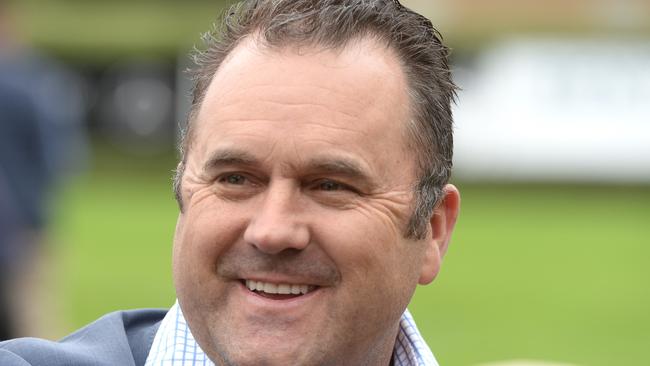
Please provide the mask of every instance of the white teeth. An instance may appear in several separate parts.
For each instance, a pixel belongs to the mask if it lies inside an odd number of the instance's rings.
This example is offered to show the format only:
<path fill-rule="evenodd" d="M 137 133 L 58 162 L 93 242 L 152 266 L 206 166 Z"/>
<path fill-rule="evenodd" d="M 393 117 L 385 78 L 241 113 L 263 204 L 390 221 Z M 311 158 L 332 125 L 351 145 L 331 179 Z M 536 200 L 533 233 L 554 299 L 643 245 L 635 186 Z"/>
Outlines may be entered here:
<path fill-rule="evenodd" d="M 265 282 L 263 291 L 270 294 L 277 294 L 277 290 L 278 286 L 276 284 L 270 283 L 266 283 Z"/>
<path fill-rule="evenodd" d="M 277 293 L 280 294 L 290 294 L 291 292 L 291 285 L 285 284 L 279 284 L 277 288 Z"/>
<path fill-rule="evenodd" d="M 256 290 L 256 283 L 254 281 L 246 280 L 246 285 L 248 289 L 252 291 Z"/>
<path fill-rule="evenodd" d="M 300 286 L 301 285 L 292 285 L 291 288 L 291 294 L 299 294 L 301 293 Z"/>
<path fill-rule="evenodd" d="M 315 286 L 294 284 L 284 284 L 286 283 L 278 284 L 259 281 L 247 280 L 245 282 L 247 288 L 252 291 L 260 291 L 271 294 L 305 294 L 315 289 Z"/>

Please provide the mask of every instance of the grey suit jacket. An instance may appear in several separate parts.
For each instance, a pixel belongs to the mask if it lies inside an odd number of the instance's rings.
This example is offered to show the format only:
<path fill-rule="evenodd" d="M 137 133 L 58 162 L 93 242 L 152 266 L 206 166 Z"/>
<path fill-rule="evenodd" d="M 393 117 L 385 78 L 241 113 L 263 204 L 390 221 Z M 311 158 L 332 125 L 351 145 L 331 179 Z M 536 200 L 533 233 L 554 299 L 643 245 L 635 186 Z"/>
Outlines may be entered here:
<path fill-rule="evenodd" d="M 157 309 L 144 309 L 110 313 L 94 322 L 57 342 L 33 338 L 22 338 L 6 341 L 0 343 L 0 366 L 74 366 L 78 365 L 91 366 L 137 366 L 144 365 L 157 330 L 167 310 Z"/>

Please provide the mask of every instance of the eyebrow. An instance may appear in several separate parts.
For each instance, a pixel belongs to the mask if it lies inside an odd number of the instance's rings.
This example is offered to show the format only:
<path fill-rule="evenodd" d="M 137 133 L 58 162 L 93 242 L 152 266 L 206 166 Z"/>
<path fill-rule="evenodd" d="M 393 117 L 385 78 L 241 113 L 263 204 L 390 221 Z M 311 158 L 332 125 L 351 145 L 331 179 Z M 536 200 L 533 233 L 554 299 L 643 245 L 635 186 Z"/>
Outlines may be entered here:
<path fill-rule="evenodd" d="M 374 181 L 361 164 L 352 159 L 344 157 L 324 155 L 326 156 L 315 157 L 309 160 L 303 165 L 303 169 L 312 173 L 333 175 L 350 178 L 368 186 L 372 186 Z M 203 171 L 209 171 L 219 167 L 232 165 L 247 166 L 257 166 L 260 164 L 259 159 L 252 154 L 246 151 L 229 148 L 215 150 L 210 156 L 203 166 Z"/>
<path fill-rule="evenodd" d="M 368 183 L 372 183 L 372 180 L 365 170 L 356 161 L 349 159 L 338 157 L 319 157 L 309 160 L 306 166 L 307 166 L 309 170 L 323 173 L 348 177 L 357 180 L 364 181 Z"/>
<path fill-rule="evenodd" d="M 220 166 L 233 165 L 255 165 L 259 160 L 253 155 L 245 151 L 229 149 L 220 149 L 211 153 L 210 156 L 203 166 L 203 171 L 208 171 Z"/>

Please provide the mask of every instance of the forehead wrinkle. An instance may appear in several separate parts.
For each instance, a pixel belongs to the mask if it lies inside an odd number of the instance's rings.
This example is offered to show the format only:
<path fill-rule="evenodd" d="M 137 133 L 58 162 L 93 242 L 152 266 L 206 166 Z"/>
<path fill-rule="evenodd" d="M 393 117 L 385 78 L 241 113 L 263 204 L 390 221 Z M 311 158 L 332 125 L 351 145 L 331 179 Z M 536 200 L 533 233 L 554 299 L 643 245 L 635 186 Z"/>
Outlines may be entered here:
<path fill-rule="evenodd" d="M 275 85 L 274 89 L 269 89 L 269 92 L 260 92 L 252 101 L 250 95 L 238 94 L 249 90 L 241 90 L 231 93 L 227 93 L 214 105 L 208 107 L 206 113 L 217 115 L 230 115 L 235 114 L 234 118 L 240 118 L 258 113 L 269 113 L 268 107 L 272 111 L 287 112 L 294 109 L 299 111 L 301 108 L 323 110 L 330 114 L 335 114 L 354 119 L 359 119 L 362 111 L 366 111 L 379 102 L 360 97 L 352 99 L 338 94 L 331 89 L 320 87 L 319 90 L 327 91 L 327 95 L 320 95 L 316 98 L 307 89 L 315 87 L 311 86 L 294 86 L 290 87 Z M 275 107 L 282 108 L 288 108 L 288 110 L 274 109 Z"/>
<path fill-rule="evenodd" d="M 217 120 L 225 122 L 269 121 L 270 122 L 288 122 L 286 115 L 291 115 L 304 110 L 308 110 L 311 117 L 325 114 L 329 120 L 334 121 L 340 120 L 344 121 L 351 120 L 359 120 L 360 108 L 345 110 L 341 108 L 336 109 L 329 105 L 324 104 L 304 102 L 292 102 L 288 100 L 280 100 L 276 101 L 266 100 L 257 100 L 254 106 L 258 108 L 264 105 L 277 106 L 287 108 L 269 111 L 268 109 L 260 111 L 254 109 L 250 100 L 246 101 L 239 101 L 222 107 L 216 117 Z M 301 125 L 307 125 L 312 124 L 317 125 L 322 123 L 315 122 L 308 120 L 301 120 Z M 334 126 L 328 126 L 326 127 L 339 128 L 350 131 L 356 131 L 353 129 Z"/>
<path fill-rule="evenodd" d="M 258 101 L 261 103 L 265 103 L 273 105 L 285 106 L 290 107 L 309 107 L 328 110 L 333 113 L 340 114 L 353 118 L 358 118 L 357 114 L 352 113 L 341 109 L 339 104 L 337 109 L 333 109 L 332 107 L 322 103 L 308 102 L 301 102 L 291 101 L 287 99 L 281 99 L 273 100 L 270 98 L 266 98 L 268 99 Z M 354 110 L 355 112 L 358 108 Z"/>
<path fill-rule="evenodd" d="M 224 98 L 235 99 L 241 98 L 243 94 L 253 91 L 259 91 L 261 95 L 266 95 L 270 97 L 279 95 L 280 86 L 285 93 L 296 93 L 292 95 L 303 98 L 306 100 L 310 100 L 303 89 L 311 89 L 321 91 L 334 97 L 348 100 L 352 98 L 345 92 L 350 88 L 347 84 L 345 88 L 338 84 L 327 86 L 323 86 L 315 84 L 295 84 L 297 85 L 285 84 L 279 85 L 275 82 L 268 81 L 249 85 L 238 85 L 237 88 L 223 88 L 221 87 L 215 88 L 214 94 L 222 100 L 228 100 Z M 373 101 L 366 98 L 362 98 L 363 94 L 352 99 L 355 104 L 365 102 L 361 104 L 371 104 Z M 248 97 L 244 95 L 244 100 Z"/>
<path fill-rule="evenodd" d="M 364 136 L 368 135 L 368 131 L 363 131 L 358 128 L 348 127 L 350 126 L 354 126 L 354 122 L 358 122 L 359 118 L 355 116 L 349 116 L 355 121 L 343 120 L 339 120 L 335 118 L 329 118 L 325 120 L 321 121 L 300 121 L 300 126 L 312 126 L 318 128 L 329 130 L 349 132 L 354 134 Z M 317 141 L 329 143 L 332 143 L 332 141 L 326 137 L 322 137 L 318 136 L 309 139 L 309 141 Z"/>

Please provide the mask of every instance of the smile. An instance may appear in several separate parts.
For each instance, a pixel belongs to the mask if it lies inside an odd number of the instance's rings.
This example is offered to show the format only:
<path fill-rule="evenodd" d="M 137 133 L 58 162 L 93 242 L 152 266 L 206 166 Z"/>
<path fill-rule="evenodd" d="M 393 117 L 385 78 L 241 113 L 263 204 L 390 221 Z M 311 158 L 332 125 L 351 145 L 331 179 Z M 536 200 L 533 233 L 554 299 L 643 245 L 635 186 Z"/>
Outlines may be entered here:
<path fill-rule="evenodd" d="M 251 291 L 263 296 L 268 295 L 293 295 L 302 296 L 316 289 L 316 286 L 304 284 L 275 283 L 250 280 L 246 279 L 245 282 L 246 287 Z"/>

